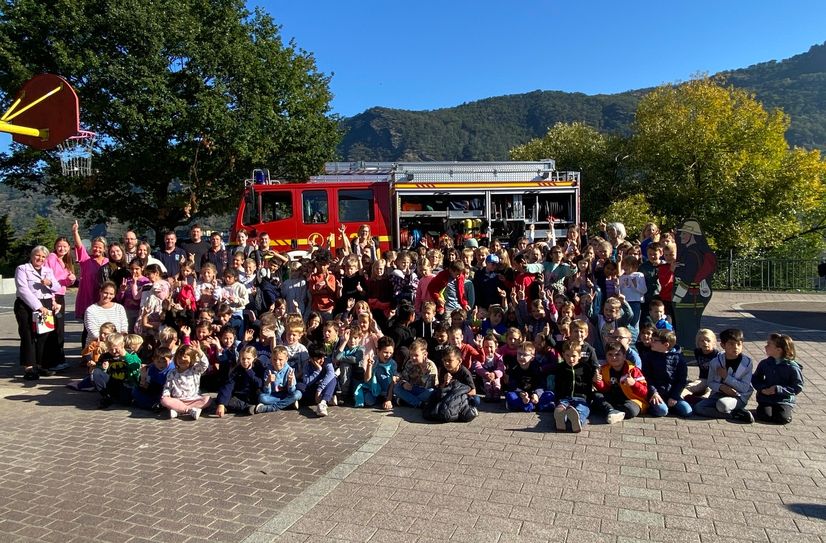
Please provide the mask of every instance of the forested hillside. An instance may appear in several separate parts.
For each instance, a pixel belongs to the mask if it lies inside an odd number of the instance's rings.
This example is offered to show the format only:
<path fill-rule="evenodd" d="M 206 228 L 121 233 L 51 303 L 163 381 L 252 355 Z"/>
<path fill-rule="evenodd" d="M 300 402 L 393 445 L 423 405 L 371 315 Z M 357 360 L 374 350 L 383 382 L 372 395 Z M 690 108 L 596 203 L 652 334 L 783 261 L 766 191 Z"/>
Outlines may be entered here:
<path fill-rule="evenodd" d="M 584 94 L 544 91 L 490 98 L 454 107 L 430 111 L 410 111 L 375 107 L 344 121 L 345 135 L 339 147 L 340 155 L 347 160 L 506 160 L 509 149 L 546 133 L 547 129 L 558 122 L 582 121 L 602 131 L 628 133 L 638 101 L 649 89 L 642 89 L 621 94 L 588 96 Z M 786 136 L 791 144 L 811 148 L 826 149 L 826 44 L 814 46 L 807 52 L 779 62 L 771 61 L 746 68 L 718 74 L 735 86 L 751 90 L 768 108 L 780 107 L 791 116 L 791 126 Z"/>

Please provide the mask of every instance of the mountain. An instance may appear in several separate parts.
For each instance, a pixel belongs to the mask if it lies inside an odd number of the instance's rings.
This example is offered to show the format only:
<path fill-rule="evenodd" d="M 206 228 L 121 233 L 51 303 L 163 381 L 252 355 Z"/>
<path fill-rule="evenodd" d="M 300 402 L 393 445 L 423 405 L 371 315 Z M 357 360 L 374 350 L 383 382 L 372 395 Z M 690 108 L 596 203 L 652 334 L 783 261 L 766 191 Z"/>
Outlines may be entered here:
<path fill-rule="evenodd" d="M 552 91 L 540 91 L 489 98 L 453 107 L 429 111 L 413 111 L 376 107 L 344 120 L 345 135 L 338 149 L 344 160 L 386 161 L 407 160 L 506 160 L 510 148 L 545 134 L 548 128 L 559 122 L 581 121 L 606 132 L 628 134 L 637 104 L 650 88 L 609 95 L 590 95 Z M 781 108 L 791 116 L 791 125 L 786 137 L 792 145 L 826 150 L 826 43 L 811 47 L 809 51 L 779 62 L 771 61 L 740 69 L 716 74 L 733 85 L 750 90 L 769 108 Z"/>

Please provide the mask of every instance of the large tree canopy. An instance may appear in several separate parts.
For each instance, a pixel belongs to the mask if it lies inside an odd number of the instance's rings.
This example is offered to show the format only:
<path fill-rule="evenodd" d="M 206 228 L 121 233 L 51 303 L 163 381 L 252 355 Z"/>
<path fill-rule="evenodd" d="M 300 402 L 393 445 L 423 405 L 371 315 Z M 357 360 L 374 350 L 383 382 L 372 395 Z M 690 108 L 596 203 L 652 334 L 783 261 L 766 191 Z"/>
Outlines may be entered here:
<path fill-rule="evenodd" d="M 629 224 L 640 223 L 639 208 L 643 205 L 654 217 L 663 216 L 671 228 L 692 216 L 700 221 L 716 248 L 746 253 L 761 249 L 774 249 L 795 238 L 811 233 L 811 242 L 821 247 L 826 220 L 826 165 L 819 152 L 790 148 L 784 136 L 790 120 L 782 111 L 767 111 L 750 94 L 709 79 L 697 79 L 681 85 L 665 85 L 644 96 L 637 109 L 632 135 L 628 138 L 608 138 L 594 129 L 577 123 L 555 125 L 546 135 L 512 151 L 512 158 L 529 160 L 547 157 L 558 158 L 558 166 L 583 172 L 583 214 L 591 219 L 621 219 L 624 207 Z"/>
<path fill-rule="evenodd" d="M 79 91 L 82 125 L 99 134 L 92 177 L 77 179 L 62 177 L 54 152 L 42 153 L 15 144 L 12 154 L 0 156 L 0 170 L 9 184 L 57 196 L 79 215 L 96 222 L 116 218 L 132 225 L 162 230 L 183 224 L 194 217 L 227 210 L 237 203 L 244 179 L 254 167 L 269 167 L 275 176 L 296 180 L 317 172 L 325 161 L 333 158 L 339 137 L 338 120 L 330 114 L 329 77 L 317 71 L 313 57 L 292 43 L 284 44 L 272 18 L 259 11 L 248 13 L 242 0 L 164 0 L 149 2 L 118 0 L 102 3 L 89 0 L 68 0 L 47 6 L 36 0 L 5 0 L 0 11 L 0 97 L 7 106 L 21 84 L 36 73 L 49 72 L 64 76 Z"/>

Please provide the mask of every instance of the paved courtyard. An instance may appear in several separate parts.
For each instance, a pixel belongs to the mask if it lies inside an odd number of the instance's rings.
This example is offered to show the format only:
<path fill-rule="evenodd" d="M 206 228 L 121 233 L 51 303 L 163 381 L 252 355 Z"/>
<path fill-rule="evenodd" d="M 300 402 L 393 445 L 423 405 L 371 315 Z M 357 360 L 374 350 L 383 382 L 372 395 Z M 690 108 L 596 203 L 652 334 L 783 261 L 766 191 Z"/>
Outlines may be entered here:
<path fill-rule="evenodd" d="M 326 419 L 314 419 L 308 412 L 170 422 L 141 411 L 96 410 L 96 395 L 66 390 L 66 377 L 45 378 L 33 386 L 13 377 L 16 370 L 16 326 L 8 308 L 0 310 L 0 541 L 226 542 L 289 541 L 467 541 L 472 542 L 565 541 L 826 542 L 826 412 L 822 396 L 826 389 L 826 332 L 824 328 L 826 297 L 815 295 L 717 292 L 703 324 L 715 330 L 737 325 L 747 332 L 747 352 L 760 358 L 766 333 L 778 330 L 793 335 L 807 383 L 790 427 L 736 424 L 722 421 L 641 418 L 612 426 L 594 424 L 578 435 L 554 433 L 551 419 L 489 408 L 470 424 L 437 425 L 425 423 L 413 409 L 391 414 L 334 407 Z M 796 329 L 757 319 L 747 312 L 752 302 L 759 317 L 785 323 L 769 304 L 784 312 L 798 303 L 810 318 L 795 319 Z M 78 341 L 78 327 L 72 324 L 70 340 Z"/>

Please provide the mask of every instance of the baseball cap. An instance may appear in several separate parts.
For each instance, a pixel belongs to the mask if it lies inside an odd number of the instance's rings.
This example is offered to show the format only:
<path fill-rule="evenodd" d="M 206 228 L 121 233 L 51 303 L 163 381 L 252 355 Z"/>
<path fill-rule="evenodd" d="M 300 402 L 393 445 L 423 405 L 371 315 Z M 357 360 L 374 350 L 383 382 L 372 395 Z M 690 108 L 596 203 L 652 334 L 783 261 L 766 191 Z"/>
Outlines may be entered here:
<path fill-rule="evenodd" d="M 494 254 L 490 254 L 486 257 L 485 262 L 487 264 L 499 264 L 500 262 L 498 255 Z"/>

